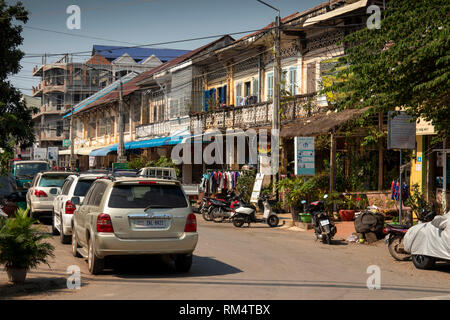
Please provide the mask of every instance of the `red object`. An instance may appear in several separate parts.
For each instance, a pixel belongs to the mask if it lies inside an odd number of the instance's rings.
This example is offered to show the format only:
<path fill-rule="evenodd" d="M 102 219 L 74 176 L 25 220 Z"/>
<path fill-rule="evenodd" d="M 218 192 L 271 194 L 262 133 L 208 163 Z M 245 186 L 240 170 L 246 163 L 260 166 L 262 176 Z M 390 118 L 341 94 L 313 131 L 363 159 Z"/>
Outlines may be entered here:
<path fill-rule="evenodd" d="M 191 213 L 190 213 L 187 218 L 185 227 L 184 232 L 196 232 L 197 230 L 197 225 L 196 218 L 195 214 Z"/>
<path fill-rule="evenodd" d="M 354 219 L 355 211 L 356 210 L 339 210 L 339 214 L 341 221 L 352 221 Z"/>
<path fill-rule="evenodd" d="M 67 200 L 65 206 L 65 214 L 73 214 L 76 209 L 76 206 L 72 204 L 70 200 Z"/>
<path fill-rule="evenodd" d="M 150 184 L 156 184 L 156 182 L 154 181 L 139 181 L 139 184 L 149 185 Z"/>
<path fill-rule="evenodd" d="M 42 190 L 35 190 L 34 193 L 35 196 L 38 197 L 47 197 L 47 194 Z"/>
<path fill-rule="evenodd" d="M 97 232 L 107 232 L 111 233 L 114 232 L 111 219 L 109 215 L 110 214 L 107 214 L 103 213 L 99 215 L 97 219 Z"/>

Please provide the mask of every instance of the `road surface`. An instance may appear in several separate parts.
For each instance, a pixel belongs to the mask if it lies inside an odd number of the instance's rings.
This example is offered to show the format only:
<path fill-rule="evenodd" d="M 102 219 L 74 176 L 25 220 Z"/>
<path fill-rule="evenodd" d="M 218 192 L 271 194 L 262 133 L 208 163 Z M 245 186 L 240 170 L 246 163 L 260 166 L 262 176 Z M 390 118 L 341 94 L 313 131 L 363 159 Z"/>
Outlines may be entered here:
<path fill-rule="evenodd" d="M 335 241 L 331 246 L 316 242 L 313 233 L 291 231 L 284 228 L 271 228 L 263 224 L 254 224 L 249 228 L 235 228 L 229 223 L 204 222 L 198 214 L 199 242 L 194 256 L 192 270 L 186 274 L 175 273 L 171 263 L 160 259 L 143 259 L 121 260 L 111 265 L 115 269 L 105 270 L 103 275 L 93 276 L 89 274 L 85 260 L 71 256 L 71 245 L 61 245 L 57 236 L 50 240 L 56 247 L 50 270 L 45 264 L 29 272 L 26 284 L 19 286 L 8 285 L 5 271 L 0 272 L 0 299 L 165 299 L 296 299 L 450 299 L 450 265 L 442 264 L 432 271 L 417 270 L 411 262 L 396 262 L 389 254 L 383 240 L 373 245 L 365 245 Z M 81 289 L 67 289 L 67 268 L 72 265 L 80 266 L 81 274 Z M 380 289 L 368 290 L 367 281 L 372 274 L 367 273 L 368 266 L 379 266 L 381 278 Z"/>

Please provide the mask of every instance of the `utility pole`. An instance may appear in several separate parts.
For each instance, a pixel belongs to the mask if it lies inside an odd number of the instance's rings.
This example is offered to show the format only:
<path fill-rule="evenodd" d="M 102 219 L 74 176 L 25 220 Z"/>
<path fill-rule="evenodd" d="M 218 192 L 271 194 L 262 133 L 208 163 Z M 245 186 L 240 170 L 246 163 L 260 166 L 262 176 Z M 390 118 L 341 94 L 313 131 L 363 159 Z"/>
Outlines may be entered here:
<path fill-rule="evenodd" d="M 124 144 L 124 129 L 123 108 L 123 97 L 122 82 L 120 79 L 119 90 L 119 114 L 118 118 L 119 126 L 119 142 L 117 152 L 118 150 L 118 162 L 121 163 L 125 163 L 126 161 L 125 151 Z"/>
<path fill-rule="evenodd" d="M 71 150 L 70 157 L 70 166 L 72 170 L 74 167 L 74 145 L 74 130 L 73 125 L 74 107 L 72 102 L 71 114 L 70 121 L 70 146 Z"/>
<path fill-rule="evenodd" d="M 281 23 L 280 14 L 280 10 L 268 4 L 261 0 L 256 0 L 259 2 L 267 6 L 276 11 L 277 11 L 277 15 L 275 19 L 275 28 L 274 51 L 274 86 L 273 103 L 272 126 L 272 137 L 276 136 L 275 137 L 279 140 L 275 143 L 273 142 L 270 144 L 275 145 L 281 147 L 277 150 L 274 150 L 279 153 L 274 157 L 278 163 L 276 167 L 279 168 L 280 158 L 280 154 L 279 152 L 282 147 L 280 143 L 279 131 L 280 129 L 280 116 L 279 112 L 280 108 L 280 99 L 281 77 L 281 52 L 280 27 Z M 273 174 L 273 188 L 272 193 L 275 194 L 277 190 L 276 185 L 278 181 L 278 172 Z"/>

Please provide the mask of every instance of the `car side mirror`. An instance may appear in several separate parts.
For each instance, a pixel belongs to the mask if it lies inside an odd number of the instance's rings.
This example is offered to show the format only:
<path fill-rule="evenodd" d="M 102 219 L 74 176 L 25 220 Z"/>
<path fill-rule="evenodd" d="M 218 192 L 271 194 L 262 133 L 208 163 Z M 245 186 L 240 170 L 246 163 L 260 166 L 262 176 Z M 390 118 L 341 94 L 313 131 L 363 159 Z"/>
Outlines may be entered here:
<path fill-rule="evenodd" d="M 71 203 L 74 205 L 80 205 L 80 197 L 72 197 L 71 199 Z"/>

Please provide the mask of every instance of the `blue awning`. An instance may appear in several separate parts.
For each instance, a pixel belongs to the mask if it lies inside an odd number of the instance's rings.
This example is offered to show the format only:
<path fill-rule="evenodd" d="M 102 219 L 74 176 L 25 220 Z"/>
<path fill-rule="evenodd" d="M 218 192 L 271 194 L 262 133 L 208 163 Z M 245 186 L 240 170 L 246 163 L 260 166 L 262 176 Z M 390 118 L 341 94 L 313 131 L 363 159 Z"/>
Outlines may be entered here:
<path fill-rule="evenodd" d="M 117 151 L 117 148 L 118 144 L 114 144 L 97 150 L 95 150 L 90 153 L 89 152 L 89 156 L 105 156 L 110 152 Z"/>
<path fill-rule="evenodd" d="M 144 148 L 159 147 L 157 146 L 167 145 L 166 141 L 170 140 L 170 137 L 166 137 L 162 138 L 159 138 L 147 140 L 138 141 L 134 141 L 128 142 L 124 144 L 126 150 L 133 149 Z"/>

